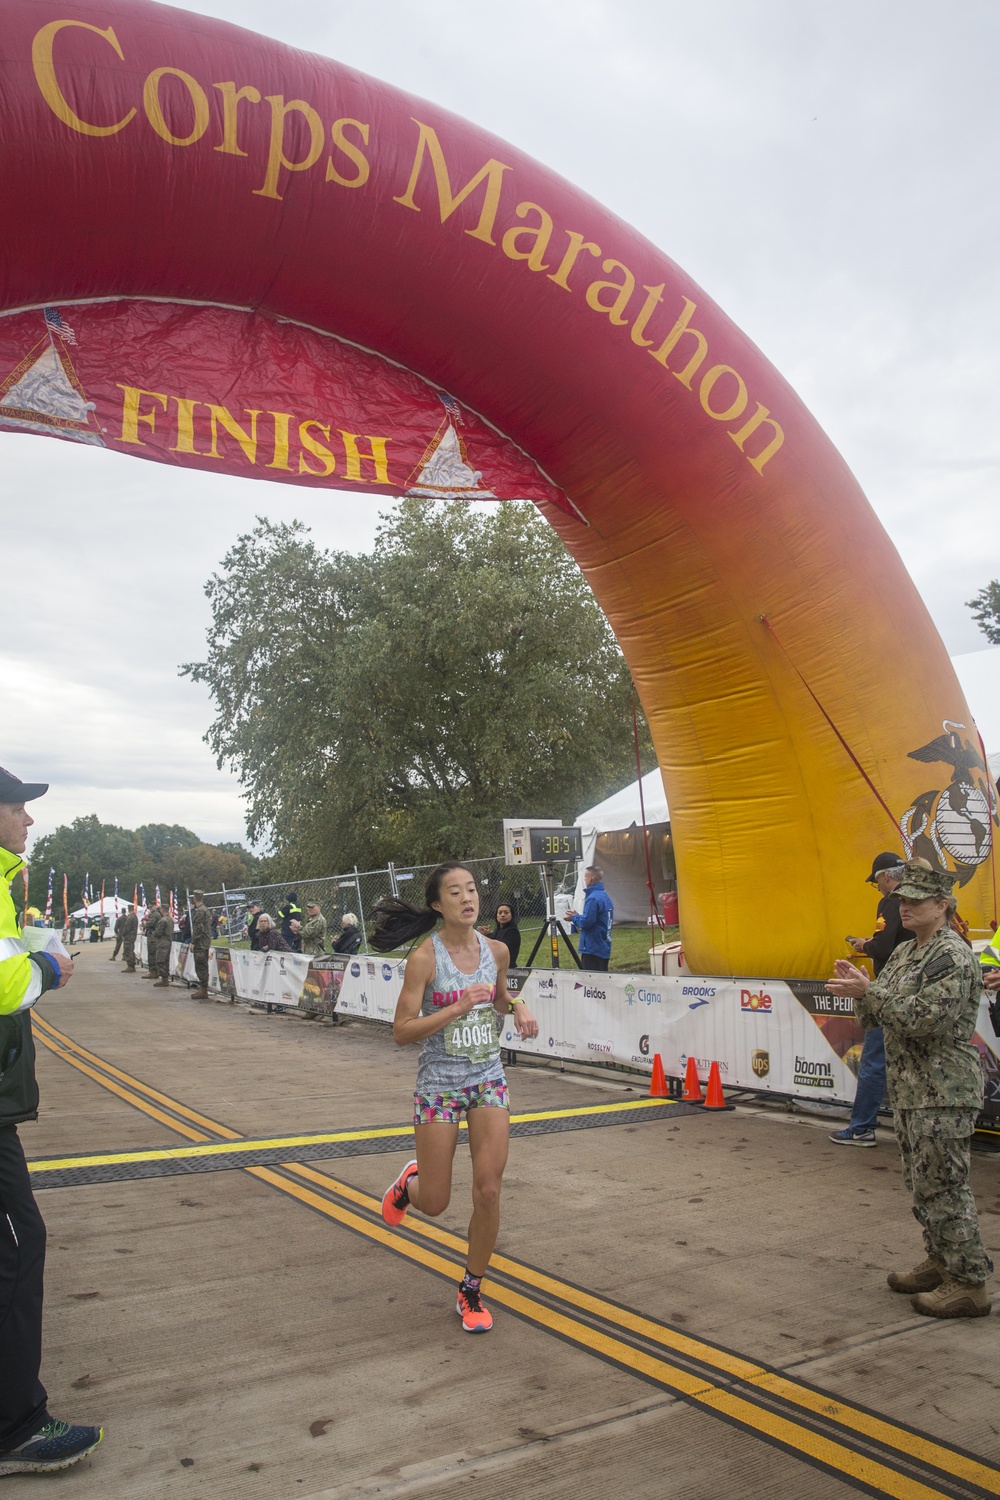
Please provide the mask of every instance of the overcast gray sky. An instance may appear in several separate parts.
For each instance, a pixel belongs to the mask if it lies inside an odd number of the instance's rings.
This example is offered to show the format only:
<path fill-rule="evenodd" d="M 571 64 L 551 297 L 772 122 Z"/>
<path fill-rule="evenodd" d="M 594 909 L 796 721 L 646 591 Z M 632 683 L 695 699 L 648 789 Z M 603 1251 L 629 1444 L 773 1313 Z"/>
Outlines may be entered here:
<path fill-rule="evenodd" d="M 188 7 L 330 56 L 443 105 L 506 138 L 585 189 L 643 232 L 692 275 L 790 380 L 846 458 L 902 555 L 953 655 L 987 648 L 963 602 L 1000 572 L 996 387 L 1000 386 L 1000 291 L 997 274 L 1000 6 L 991 0 L 697 0 L 372 0 L 348 5 L 336 0 L 217 0 Z M 116 823 L 182 822 L 210 840 L 244 837 L 239 787 L 214 764 L 201 739 L 212 713 L 205 691 L 176 675 L 179 662 L 202 655 L 208 615 L 202 584 L 255 514 L 305 520 L 323 545 L 369 547 L 378 517 L 372 501 L 171 469 L 104 451 L 23 435 L 0 436 L 7 578 L 22 578 L 23 611 L 7 618 L 0 667 L 24 708 L 0 749 L 0 764 L 54 786 L 35 807 L 40 832 L 89 811 Z"/>

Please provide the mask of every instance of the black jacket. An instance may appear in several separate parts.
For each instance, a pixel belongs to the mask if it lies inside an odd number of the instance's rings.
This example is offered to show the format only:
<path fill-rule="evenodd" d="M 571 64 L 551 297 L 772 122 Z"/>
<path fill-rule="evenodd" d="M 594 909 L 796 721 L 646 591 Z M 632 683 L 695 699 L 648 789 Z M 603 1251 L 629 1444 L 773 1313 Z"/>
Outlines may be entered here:
<path fill-rule="evenodd" d="M 332 952 L 349 955 L 358 952 L 361 945 L 362 936 L 360 927 L 345 927 L 332 944 Z"/>
<path fill-rule="evenodd" d="M 512 923 L 497 927 L 487 935 L 490 940 L 504 943 L 508 947 L 510 954 L 510 965 L 516 967 L 521 943 L 521 935 L 516 923 Z"/>

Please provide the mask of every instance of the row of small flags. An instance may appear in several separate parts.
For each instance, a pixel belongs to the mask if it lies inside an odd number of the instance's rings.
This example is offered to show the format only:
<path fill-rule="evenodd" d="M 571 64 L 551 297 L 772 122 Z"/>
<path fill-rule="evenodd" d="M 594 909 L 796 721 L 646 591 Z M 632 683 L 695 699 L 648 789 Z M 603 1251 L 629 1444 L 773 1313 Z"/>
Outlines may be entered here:
<path fill-rule="evenodd" d="M 100 895 L 100 913 L 103 918 L 106 899 L 113 904 L 115 919 L 119 916 L 123 899 L 119 894 L 119 883 L 117 875 L 114 880 L 114 897 L 106 898 L 106 883 L 102 879 Z M 49 867 L 47 892 L 44 916 L 47 923 L 52 918 L 54 867 Z M 82 903 L 85 909 L 96 902 L 88 871 L 85 876 L 82 894 Z M 146 895 L 143 883 L 137 883 L 134 888 L 132 903 L 134 909 L 146 909 Z M 175 924 L 179 918 L 180 909 L 177 890 L 171 890 L 169 894 L 169 913 Z M 68 877 L 64 872 L 62 898 L 64 924 L 68 924 L 69 917 L 68 896 Z M 21 871 L 24 889 L 24 905 L 26 910 L 29 904 L 29 875 L 27 866 Z M 155 887 L 155 904 L 161 905 L 161 892 L 158 883 Z"/>

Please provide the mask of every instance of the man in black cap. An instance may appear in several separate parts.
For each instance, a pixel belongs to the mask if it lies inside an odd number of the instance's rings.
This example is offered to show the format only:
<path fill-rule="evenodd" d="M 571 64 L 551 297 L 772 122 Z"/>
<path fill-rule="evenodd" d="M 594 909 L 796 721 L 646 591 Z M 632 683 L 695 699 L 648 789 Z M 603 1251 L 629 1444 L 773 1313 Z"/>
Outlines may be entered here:
<path fill-rule="evenodd" d="M 94 1450 L 104 1434 L 100 1427 L 71 1426 L 48 1416 L 46 1392 L 40 1381 L 45 1226 L 32 1193 L 28 1172 L 16 1125 L 37 1118 L 38 1091 L 35 1079 L 30 1009 L 43 992 L 64 985 L 73 974 L 73 961 L 50 952 L 29 952 L 20 934 L 8 885 L 24 866 L 22 857 L 33 821 L 24 804 L 46 793 L 48 784 L 26 784 L 0 767 L 0 1476 L 18 1473 L 43 1473 L 66 1468 Z"/>
<path fill-rule="evenodd" d="M 882 1027 L 874 1027 L 865 1033 L 851 1118 L 848 1126 L 831 1134 L 829 1139 L 836 1144 L 871 1148 L 877 1144 L 875 1132 L 879 1110 L 886 1090 L 886 1065 Z M 875 977 L 879 975 L 897 946 L 913 936 L 901 924 L 898 900 L 893 895 L 902 877 L 902 855 L 884 851 L 875 857 L 867 882 L 876 886 L 880 894 L 875 932 L 870 939 L 850 937 L 846 940 L 856 953 L 868 956 L 872 961 Z"/>

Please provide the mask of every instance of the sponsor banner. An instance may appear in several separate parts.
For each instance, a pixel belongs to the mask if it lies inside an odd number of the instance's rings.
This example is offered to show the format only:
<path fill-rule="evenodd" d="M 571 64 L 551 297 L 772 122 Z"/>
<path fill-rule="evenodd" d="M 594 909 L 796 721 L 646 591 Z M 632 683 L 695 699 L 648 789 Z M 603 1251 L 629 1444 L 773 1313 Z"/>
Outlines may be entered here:
<path fill-rule="evenodd" d="M 337 1009 L 347 961 L 339 958 L 329 959 L 321 958 L 312 962 L 306 977 L 299 1006 L 310 1014 L 332 1016 Z"/>
<path fill-rule="evenodd" d="M 338 1013 L 391 1022 L 394 1016 L 397 999 L 402 986 L 405 961 L 388 959 L 381 956 L 359 954 L 348 959 L 344 970 L 337 1002 Z"/>
<path fill-rule="evenodd" d="M 275 952 L 262 953 L 235 949 L 230 952 L 233 977 L 238 998 L 256 1003 L 293 1007 L 297 1006 L 302 996 L 310 961 L 308 956 L 293 953 Z"/>
<path fill-rule="evenodd" d="M 212 946 L 209 953 L 209 991 L 217 991 L 230 996 L 233 992 L 233 972 L 230 949 L 222 946 Z"/>
<path fill-rule="evenodd" d="M 689 1057 L 694 1057 L 700 1075 L 705 1079 L 712 1061 L 718 1061 L 724 1085 L 843 1103 L 853 1100 L 862 1033 L 852 1014 L 836 1018 L 841 1025 L 829 1036 L 821 998 L 811 1010 L 786 982 L 703 977 L 606 974 L 561 970 L 526 974 L 520 980 L 520 991 L 539 1019 L 538 1040 L 521 1041 L 508 1020 L 503 1037 L 504 1047 L 556 1058 L 605 1061 L 651 1070 L 654 1053 L 661 1054 L 666 1074 L 683 1078 Z"/>

